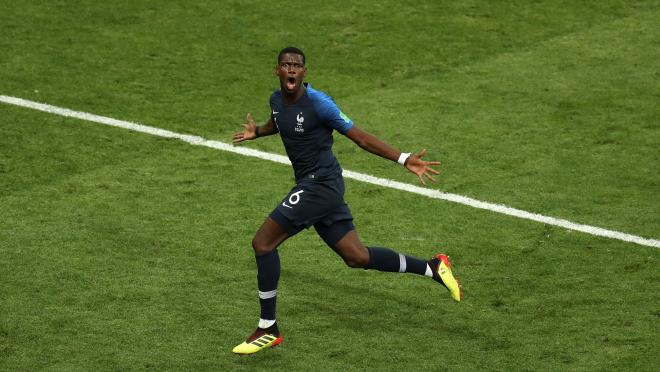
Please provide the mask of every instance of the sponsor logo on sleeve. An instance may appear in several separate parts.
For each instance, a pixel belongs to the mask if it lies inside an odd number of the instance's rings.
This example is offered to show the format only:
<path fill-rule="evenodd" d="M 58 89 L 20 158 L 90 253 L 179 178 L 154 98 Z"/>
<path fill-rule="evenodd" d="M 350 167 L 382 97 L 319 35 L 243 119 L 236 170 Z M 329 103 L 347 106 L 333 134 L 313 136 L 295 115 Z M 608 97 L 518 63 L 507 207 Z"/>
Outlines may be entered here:
<path fill-rule="evenodd" d="M 350 123 L 351 121 L 351 119 L 344 113 L 340 111 L 340 116 L 346 123 Z"/>

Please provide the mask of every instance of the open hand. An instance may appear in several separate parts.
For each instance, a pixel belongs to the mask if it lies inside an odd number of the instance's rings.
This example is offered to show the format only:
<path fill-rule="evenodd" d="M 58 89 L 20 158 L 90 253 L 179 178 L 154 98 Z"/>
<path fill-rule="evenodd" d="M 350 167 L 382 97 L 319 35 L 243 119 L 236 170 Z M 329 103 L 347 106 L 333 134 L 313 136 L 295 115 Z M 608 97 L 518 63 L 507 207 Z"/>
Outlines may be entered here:
<path fill-rule="evenodd" d="M 251 140 L 256 138 L 256 127 L 254 122 L 250 114 L 251 113 L 247 113 L 246 119 L 247 123 L 242 125 L 244 129 L 242 132 L 238 132 L 233 135 L 232 139 L 233 143 L 241 142 L 247 140 Z"/>
<path fill-rule="evenodd" d="M 422 151 L 416 154 L 411 154 L 407 161 L 405 165 L 408 170 L 417 175 L 421 183 L 426 187 L 425 177 L 433 182 L 437 182 L 431 174 L 431 173 L 436 175 L 440 173 L 439 171 L 434 169 L 429 166 L 434 165 L 440 165 L 440 162 L 436 161 L 425 161 L 421 159 L 426 153 L 426 149 L 423 149 Z"/>

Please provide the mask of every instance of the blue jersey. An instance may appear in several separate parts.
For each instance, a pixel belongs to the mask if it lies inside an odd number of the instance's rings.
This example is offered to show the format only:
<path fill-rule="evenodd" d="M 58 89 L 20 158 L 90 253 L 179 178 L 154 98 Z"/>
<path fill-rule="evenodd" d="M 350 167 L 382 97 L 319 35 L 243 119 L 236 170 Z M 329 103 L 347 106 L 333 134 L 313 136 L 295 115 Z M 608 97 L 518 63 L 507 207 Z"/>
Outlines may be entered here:
<path fill-rule="evenodd" d="M 278 130 L 288 156 L 293 166 L 296 181 L 299 182 L 304 179 L 316 179 L 320 180 L 341 177 L 341 168 L 331 149 L 333 142 L 332 131 L 336 130 L 345 135 L 353 126 L 352 120 L 342 113 L 330 96 L 320 91 L 314 89 L 306 82 L 306 93 L 293 104 L 284 103 L 280 89 L 276 91 L 270 96 L 271 118 Z"/>

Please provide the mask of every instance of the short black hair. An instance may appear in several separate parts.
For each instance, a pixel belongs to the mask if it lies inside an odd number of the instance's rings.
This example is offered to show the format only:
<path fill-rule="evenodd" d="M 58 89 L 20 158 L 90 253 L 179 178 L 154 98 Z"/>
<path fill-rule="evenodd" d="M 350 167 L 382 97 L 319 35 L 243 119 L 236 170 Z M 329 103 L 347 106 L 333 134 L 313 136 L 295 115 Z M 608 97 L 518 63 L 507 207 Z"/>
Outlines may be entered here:
<path fill-rule="evenodd" d="M 302 50 L 296 47 L 290 46 L 281 50 L 278 55 L 278 64 L 282 55 L 290 53 L 293 54 L 297 54 L 303 57 L 302 58 L 303 66 L 305 63 L 305 55 Z"/>

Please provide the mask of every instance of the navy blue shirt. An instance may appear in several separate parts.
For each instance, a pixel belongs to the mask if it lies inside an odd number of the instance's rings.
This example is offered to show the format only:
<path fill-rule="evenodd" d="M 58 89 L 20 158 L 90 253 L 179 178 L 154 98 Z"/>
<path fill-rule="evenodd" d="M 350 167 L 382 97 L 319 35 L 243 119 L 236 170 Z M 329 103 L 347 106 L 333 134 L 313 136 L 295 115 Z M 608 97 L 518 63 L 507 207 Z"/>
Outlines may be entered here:
<path fill-rule="evenodd" d="M 284 103 L 280 89 L 276 91 L 270 96 L 271 118 L 278 130 L 288 156 L 293 166 L 297 183 L 306 178 L 321 180 L 340 177 L 342 170 L 331 149 L 333 142 L 332 131 L 336 130 L 345 135 L 353 126 L 352 120 L 342 113 L 330 96 L 320 91 L 313 89 L 308 83 L 304 83 L 306 87 L 306 93 L 293 104 Z"/>

